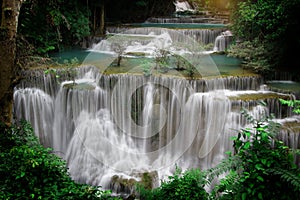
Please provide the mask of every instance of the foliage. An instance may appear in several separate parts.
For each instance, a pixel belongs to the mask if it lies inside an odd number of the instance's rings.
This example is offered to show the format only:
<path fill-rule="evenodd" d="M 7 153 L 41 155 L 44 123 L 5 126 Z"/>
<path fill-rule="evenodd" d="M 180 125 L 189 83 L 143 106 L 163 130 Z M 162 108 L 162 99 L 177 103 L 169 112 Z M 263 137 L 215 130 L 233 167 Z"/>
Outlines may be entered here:
<path fill-rule="evenodd" d="M 287 105 L 294 108 L 293 111 L 294 113 L 299 114 L 300 114 L 300 100 L 289 100 L 279 99 L 280 103 L 284 105 Z"/>
<path fill-rule="evenodd" d="M 74 86 L 75 84 L 75 79 L 77 75 L 77 71 L 76 67 L 79 65 L 79 61 L 76 57 L 69 60 L 65 59 L 62 65 L 62 66 L 63 67 L 58 70 L 54 68 L 47 68 L 44 72 L 45 75 L 49 75 L 48 74 L 55 76 L 58 80 L 58 78 L 63 77 L 69 80 L 72 80 Z"/>
<path fill-rule="evenodd" d="M 242 48 L 244 44 L 235 46 L 241 50 L 239 57 L 245 58 L 245 60 L 250 66 L 252 65 L 257 68 L 257 66 L 263 67 L 273 70 L 282 67 L 293 69 L 298 65 L 297 59 L 293 56 L 294 46 L 298 46 L 300 44 L 299 35 L 300 30 L 299 27 L 299 14 L 300 4 L 299 0 L 291 0 L 287 1 L 283 0 L 265 0 L 249 1 L 251 0 L 242 1 L 232 0 L 233 4 L 235 4 L 231 20 L 233 22 L 230 28 L 233 32 L 237 39 L 246 42 L 247 46 L 250 42 L 253 48 L 259 53 L 255 54 Z M 237 49 L 234 54 L 238 54 Z M 261 68 L 262 72 L 265 68 Z"/>
<path fill-rule="evenodd" d="M 163 49 L 159 48 L 155 50 L 155 52 L 154 57 L 156 66 L 155 67 L 156 69 L 160 69 L 164 72 L 168 71 L 168 70 L 170 63 L 170 58 L 171 54 L 170 51 Z"/>
<path fill-rule="evenodd" d="M 140 0 L 134 3 L 139 7 L 146 7 L 147 5 L 147 1 L 144 0 Z"/>
<path fill-rule="evenodd" d="M 143 70 L 144 75 L 146 76 L 150 76 L 152 73 L 152 71 L 153 67 L 151 62 L 146 60 L 144 60 L 141 64 L 141 66 Z"/>
<path fill-rule="evenodd" d="M 127 47 L 127 42 L 125 41 L 121 42 L 122 43 L 118 42 L 114 42 L 111 44 L 111 48 L 117 55 L 117 59 L 116 63 L 117 61 L 116 65 L 119 67 L 121 66 L 121 62 L 123 57 L 125 53 L 125 51 Z"/>
<path fill-rule="evenodd" d="M 198 169 L 190 169 L 183 173 L 180 168 L 176 167 L 176 171 L 174 175 L 169 177 L 168 181 L 162 181 L 160 187 L 155 189 L 152 191 L 146 190 L 140 187 L 140 194 L 142 199 L 149 200 L 153 199 L 162 200 L 175 200 L 173 199 L 183 200 L 187 199 L 192 200 L 199 200 L 208 198 L 208 194 L 205 190 L 204 187 L 206 183 L 205 176 L 205 172 L 201 171 Z"/>
<path fill-rule="evenodd" d="M 292 152 L 288 147 L 284 145 L 282 141 L 278 141 L 275 137 L 280 127 L 277 123 L 273 122 L 270 117 L 263 117 L 260 119 L 255 119 L 249 114 L 247 110 L 242 110 L 244 115 L 252 125 L 251 127 L 245 128 L 240 131 L 237 136 L 233 138 L 235 154 L 233 157 L 237 157 L 236 159 L 240 160 L 238 165 L 236 164 L 229 171 L 225 178 L 221 180 L 219 185 L 214 188 L 214 194 L 217 199 L 297 199 L 300 191 L 300 172 L 298 167 L 294 164 Z"/>
<path fill-rule="evenodd" d="M 115 0 L 109 0 L 108 2 L 107 0 L 105 5 L 107 9 L 105 10 L 107 10 L 106 14 L 110 21 L 117 22 L 122 22 L 120 23 L 128 22 L 132 23 L 133 22 L 144 22 L 147 18 L 155 16 L 167 16 L 171 15 L 175 11 L 175 7 L 173 3 L 175 1 L 171 0 L 163 0 L 165 1 L 157 0 L 121 0 L 123 1 Z"/>
<path fill-rule="evenodd" d="M 290 25 L 291 26 L 296 25 L 295 17 L 296 17 L 295 9 L 299 8 L 299 1 L 297 0 L 286 1 L 280 0 L 265 0 L 251 1 L 247 0 L 238 3 L 238 10 L 235 11 L 234 26 L 233 24 L 232 29 L 238 37 L 248 40 L 250 40 L 258 36 L 261 39 L 266 39 L 270 42 L 281 38 L 286 32 Z"/>
<path fill-rule="evenodd" d="M 13 125 L 12 127 L 8 127 L 2 124 L 0 126 L 1 130 L 0 151 L 0 195 L 2 199 L 84 199 L 108 199 L 110 194 L 106 191 L 101 191 L 100 188 L 83 184 L 79 184 L 72 181 L 67 170 L 65 161 L 61 160 L 58 156 L 52 154 L 51 149 L 43 147 L 35 136 L 32 128 L 30 124 L 26 122 L 21 122 L 20 125 Z"/>
<path fill-rule="evenodd" d="M 77 67 L 79 64 L 79 62 L 77 58 L 75 56 L 75 58 L 68 60 L 64 60 L 64 65 L 63 63 L 64 69 L 63 67 L 62 71 L 63 69 L 62 74 L 65 74 L 65 76 L 73 81 L 73 85 L 75 85 L 75 79 L 77 75 L 77 71 L 75 67 Z"/>
<path fill-rule="evenodd" d="M 79 1 L 68 1 L 66 2 L 62 0 L 29 0 L 24 2 L 20 14 L 19 24 L 18 30 L 19 34 L 23 35 L 26 40 L 36 48 L 36 53 L 43 55 L 51 51 L 55 50 L 57 51 L 61 49 L 61 45 L 68 46 L 78 43 L 83 37 L 89 35 L 89 10 L 86 9 L 86 5 L 84 5 Z"/>
<path fill-rule="evenodd" d="M 243 59 L 242 67 L 248 69 L 249 69 L 262 74 L 267 74 L 272 68 L 272 63 L 276 62 L 276 58 L 273 59 L 271 64 L 270 59 L 273 55 L 274 51 L 270 51 L 269 46 L 260 42 L 256 37 L 254 40 L 250 41 L 245 41 L 232 45 L 227 51 L 228 56 L 236 57 L 239 58 Z"/>

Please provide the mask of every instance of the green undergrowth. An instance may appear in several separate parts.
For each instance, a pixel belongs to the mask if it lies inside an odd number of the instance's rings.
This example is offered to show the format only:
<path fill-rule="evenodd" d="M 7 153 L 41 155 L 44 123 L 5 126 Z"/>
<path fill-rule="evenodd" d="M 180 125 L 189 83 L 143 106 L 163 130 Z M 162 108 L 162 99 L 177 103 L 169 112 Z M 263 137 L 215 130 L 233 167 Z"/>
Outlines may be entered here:
<path fill-rule="evenodd" d="M 64 200 L 111 199 L 110 192 L 101 190 L 101 187 L 96 187 L 84 184 L 80 184 L 73 181 L 68 173 L 65 161 L 52 153 L 52 149 L 43 147 L 39 142 L 33 131 L 32 126 L 26 122 L 21 122 L 20 124 L 9 127 L 2 124 L 0 126 L 0 132 L 1 136 L 0 145 L 0 195 L 1 199 L 9 200 L 24 199 L 38 199 Z"/>
<path fill-rule="evenodd" d="M 260 116 L 259 120 L 249 114 L 248 110 L 243 109 L 242 114 L 248 121 L 250 125 L 238 131 L 235 136 L 231 138 L 233 142 L 233 151 L 227 152 L 227 158 L 223 160 L 216 166 L 208 170 L 190 169 L 184 172 L 177 166 L 175 174 L 162 181 L 159 187 L 151 189 L 150 183 L 137 185 L 136 197 L 142 200 L 175 200 L 202 200 L 248 200 L 257 199 L 298 200 L 300 191 L 300 170 L 295 161 L 295 157 L 300 153 L 299 149 L 292 149 L 284 144 L 277 136 L 282 127 L 273 120 L 272 116 Z M 52 149 L 43 147 L 34 134 L 31 125 L 26 122 L 21 122 L 10 127 L 1 124 L 0 157 L 0 199 L 73 199 L 114 199 L 110 195 L 110 191 L 104 191 L 99 187 L 76 183 L 71 179 L 66 167 L 66 163 L 57 156 L 52 153 Z"/>

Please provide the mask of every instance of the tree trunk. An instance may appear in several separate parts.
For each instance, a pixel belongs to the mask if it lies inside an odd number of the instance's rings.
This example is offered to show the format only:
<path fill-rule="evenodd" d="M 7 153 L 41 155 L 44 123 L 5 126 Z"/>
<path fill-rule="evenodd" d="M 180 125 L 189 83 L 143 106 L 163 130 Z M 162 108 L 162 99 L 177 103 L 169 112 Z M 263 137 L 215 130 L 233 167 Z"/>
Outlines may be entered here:
<path fill-rule="evenodd" d="M 100 24 L 100 33 L 101 35 L 105 35 L 105 9 L 104 4 L 101 5 L 101 9 Z"/>
<path fill-rule="evenodd" d="M 15 64 L 16 46 L 16 38 L 18 22 L 18 18 L 22 0 L 2 0 L 2 12 L 0 32 L 0 93 L 0 121 L 1 121 L 9 125 L 12 121 L 12 113 L 13 93 L 13 89 L 16 83 L 16 72 L 17 68 Z"/>

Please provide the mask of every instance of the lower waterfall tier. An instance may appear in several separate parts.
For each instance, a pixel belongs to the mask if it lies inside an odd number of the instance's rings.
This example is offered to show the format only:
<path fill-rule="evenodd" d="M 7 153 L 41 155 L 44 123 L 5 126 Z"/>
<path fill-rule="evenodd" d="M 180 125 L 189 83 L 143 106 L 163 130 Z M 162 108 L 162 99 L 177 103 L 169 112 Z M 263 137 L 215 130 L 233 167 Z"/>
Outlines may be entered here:
<path fill-rule="evenodd" d="M 173 171 L 176 165 L 184 169 L 195 167 L 206 169 L 216 165 L 226 156 L 224 152 L 232 150 L 231 137 L 237 134 L 237 130 L 248 125 L 248 121 L 241 115 L 240 108 L 246 108 L 256 118 L 273 113 L 282 124 L 286 123 L 285 119 L 289 118 L 299 126 L 300 119 L 292 115 L 292 110 L 280 104 L 278 98 L 293 98 L 293 96 L 259 89 L 263 81 L 258 77 L 222 77 L 204 80 L 187 80 L 182 78 L 126 75 L 103 75 L 94 67 L 84 67 L 79 69 L 78 76 L 74 82 L 70 81 L 58 82 L 57 78 L 37 71 L 32 72 L 26 71 L 27 79 L 16 88 L 14 94 L 14 113 L 17 120 L 24 119 L 30 121 L 34 128 L 36 134 L 45 146 L 53 148 L 55 152 L 67 161 L 70 172 L 74 180 L 94 185 L 100 185 L 106 188 L 114 188 L 117 192 L 121 181 L 133 182 L 140 181 L 143 173 L 151 173 L 154 188 L 162 179 Z M 289 127 L 282 130 L 280 136 L 293 148 L 299 147 L 299 128 Z M 258 103 L 263 99 L 267 104 L 266 108 Z"/>

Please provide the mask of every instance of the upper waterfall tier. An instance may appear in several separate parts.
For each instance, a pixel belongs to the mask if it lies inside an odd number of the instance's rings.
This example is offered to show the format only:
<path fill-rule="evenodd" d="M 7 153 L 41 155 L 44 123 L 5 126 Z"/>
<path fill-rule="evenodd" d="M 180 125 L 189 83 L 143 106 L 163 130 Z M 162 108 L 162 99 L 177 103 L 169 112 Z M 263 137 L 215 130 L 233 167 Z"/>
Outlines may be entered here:
<path fill-rule="evenodd" d="M 225 29 L 207 29 L 203 28 L 205 29 L 183 29 L 171 30 L 167 31 L 175 41 L 187 41 L 193 39 L 201 44 L 205 44 L 205 45 L 210 43 L 214 44 L 214 43 L 216 39 Z M 108 34 L 109 33 L 113 33 L 134 34 L 139 34 L 143 35 L 154 34 L 158 35 L 163 33 L 166 32 L 166 29 L 162 28 L 149 27 L 139 28 L 132 28 L 126 27 L 122 26 L 124 27 L 107 27 Z"/>
<path fill-rule="evenodd" d="M 175 13 L 187 12 L 194 13 L 197 11 L 193 9 L 187 1 L 176 1 L 174 2 L 175 8 Z"/>
<path fill-rule="evenodd" d="M 197 16 L 183 17 L 152 17 L 147 19 L 145 23 L 158 23 L 162 24 L 173 23 L 192 24 L 224 24 L 224 20 L 220 19 L 217 19 L 211 16 L 199 16 L 195 15 Z"/>
<path fill-rule="evenodd" d="M 159 75 L 156 79 L 163 80 L 173 82 L 180 81 L 188 82 L 191 86 L 196 92 L 206 92 L 212 90 L 218 89 L 233 90 L 235 91 L 240 90 L 258 90 L 263 83 L 263 79 L 258 75 L 242 76 L 231 76 L 208 78 L 197 79 L 193 80 L 185 79 L 184 77 L 168 76 L 163 76 Z M 54 76 L 50 75 L 45 75 L 43 70 L 30 70 L 28 71 L 23 71 L 22 75 L 26 78 L 16 87 L 19 88 L 38 88 L 44 91 L 51 96 L 55 96 L 59 88 L 60 80 L 69 79 L 63 75 L 58 78 Z M 138 77 L 146 81 L 148 77 L 141 75 L 133 75 L 115 74 L 109 75 L 101 74 L 97 68 L 92 66 L 87 66 L 78 68 L 78 73 L 77 78 L 82 78 L 84 73 L 85 75 L 88 71 L 92 78 L 96 80 L 99 85 L 105 84 L 104 77 L 109 77 L 111 83 L 114 80 L 118 80 L 118 77 L 129 76 Z M 56 72 L 59 74 L 59 70 Z M 65 73 L 62 69 L 62 73 Z"/>

